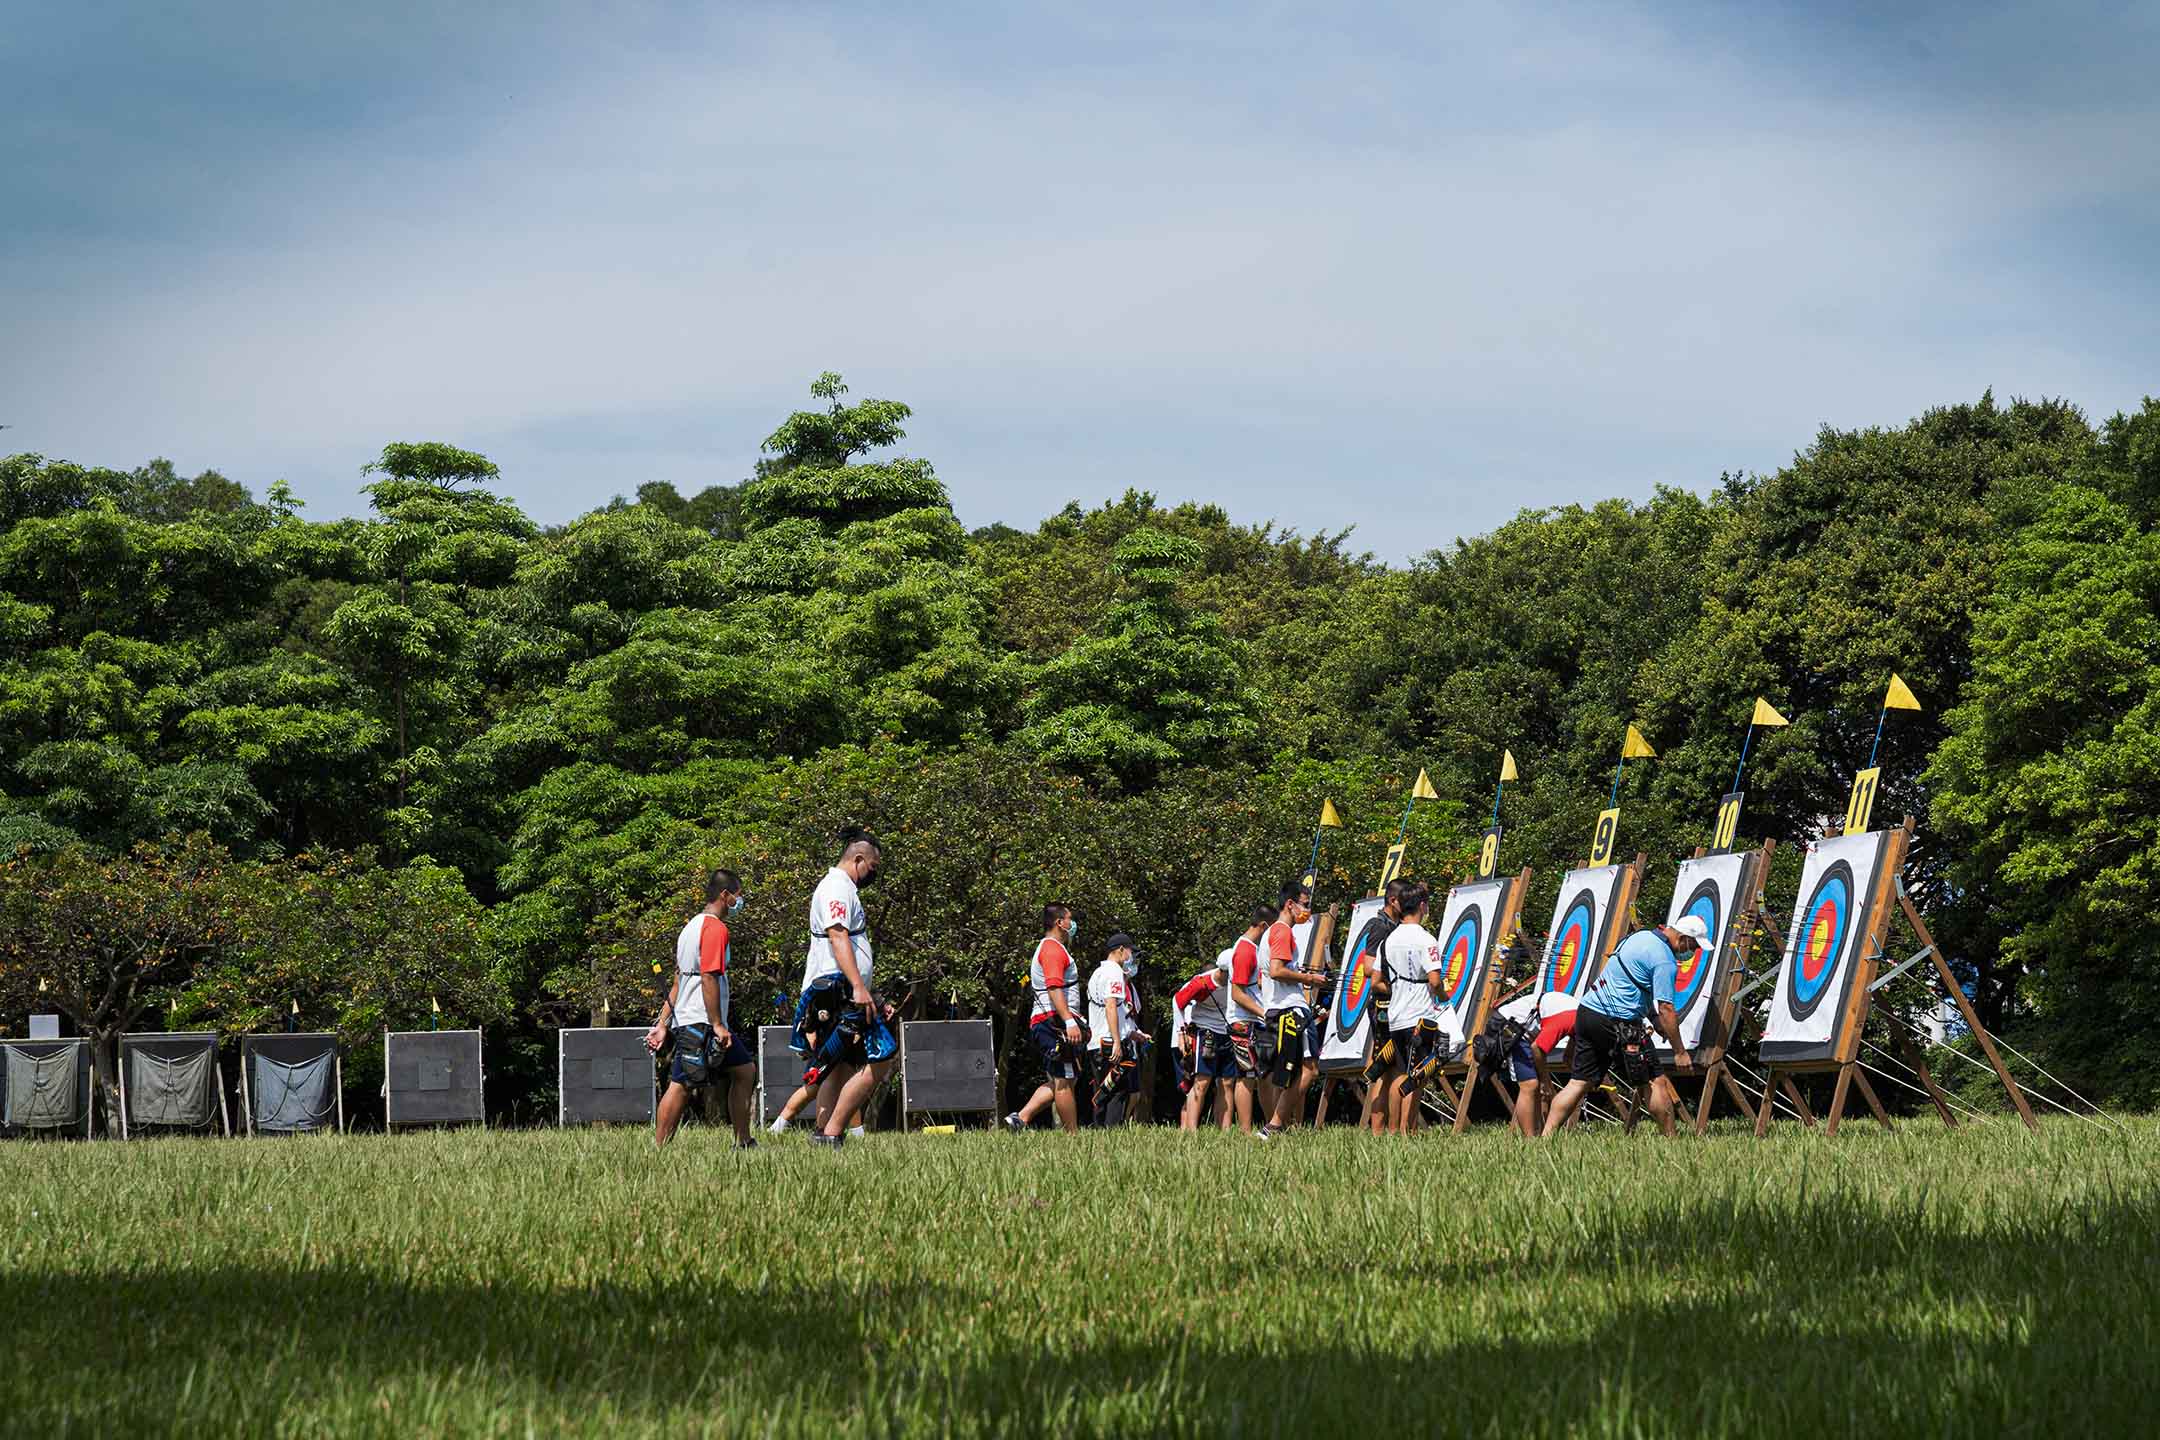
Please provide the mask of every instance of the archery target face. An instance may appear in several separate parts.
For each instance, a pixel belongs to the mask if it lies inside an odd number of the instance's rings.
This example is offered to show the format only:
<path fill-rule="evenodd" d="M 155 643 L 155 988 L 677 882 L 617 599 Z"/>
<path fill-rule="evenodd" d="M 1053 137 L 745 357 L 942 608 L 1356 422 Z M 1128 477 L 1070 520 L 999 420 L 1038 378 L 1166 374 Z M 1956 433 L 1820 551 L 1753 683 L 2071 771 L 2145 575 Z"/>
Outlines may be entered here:
<path fill-rule="evenodd" d="M 1378 962 L 1378 954 L 1367 954 L 1359 945 L 1367 922 L 1381 911 L 1382 899 L 1373 896 L 1354 905 L 1343 933 L 1343 950 L 1336 971 L 1338 977 L 1322 1037 L 1321 1069 L 1362 1068 L 1365 1064 L 1371 1024 L 1374 989 L 1373 968 Z"/>
<path fill-rule="evenodd" d="M 1714 1008 L 1712 1003 L 1730 966 L 1735 937 L 1731 926 L 1748 892 L 1753 851 L 1686 860 L 1680 867 L 1665 922 L 1668 926 L 1691 914 L 1705 921 L 1710 939 L 1706 947 L 1680 963 L 1675 982 L 1675 1007 L 1684 1041 L 1690 1049 L 1702 1043 L 1705 1026 Z M 1659 1050 L 1670 1053 L 1659 1036 Z"/>
<path fill-rule="evenodd" d="M 1478 994 L 1477 980 L 1482 976 L 1498 937 L 1495 932 L 1509 881 L 1489 881 L 1455 887 L 1450 891 L 1438 924 L 1431 929 L 1439 941 L 1442 965 L 1440 1003 L 1443 1026 L 1460 1038 Z"/>
<path fill-rule="evenodd" d="M 1547 948 L 1540 967 L 1540 991 L 1580 995 L 1595 977 L 1611 947 L 1612 903 L 1624 867 L 1605 866 L 1570 871 L 1564 878 L 1548 932 Z"/>
<path fill-rule="evenodd" d="M 1852 983 L 1872 926 L 1876 890 L 1890 832 L 1874 832 L 1822 841 L 1806 856 L 1785 955 L 1776 980 L 1762 1046 L 1764 1060 L 1836 1059 Z"/>

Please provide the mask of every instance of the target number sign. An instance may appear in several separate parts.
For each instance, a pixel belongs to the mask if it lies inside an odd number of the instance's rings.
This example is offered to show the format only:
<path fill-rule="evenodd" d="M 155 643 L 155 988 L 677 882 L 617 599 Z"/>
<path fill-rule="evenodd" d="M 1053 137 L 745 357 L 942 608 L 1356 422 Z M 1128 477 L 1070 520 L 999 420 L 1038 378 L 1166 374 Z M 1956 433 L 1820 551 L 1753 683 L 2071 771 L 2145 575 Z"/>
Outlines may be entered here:
<path fill-rule="evenodd" d="M 1382 873 L 1377 889 L 1383 891 L 1399 875 L 1403 865 L 1407 842 L 1399 840 L 1390 846 L 1386 854 Z"/>
<path fill-rule="evenodd" d="M 1710 849 L 1715 853 L 1727 853 L 1734 850 L 1744 793 L 1736 791 L 1722 797 L 1717 813 L 1713 839 Z"/>
<path fill-rule="evenodd" d="M 1868 831 L 1873 806 L 1879 786 L 1880 767 L 1873 767 L 1856 773 L 1845 819 L 1844 834 L 1848 836 L 1862 834 Z"/>
<path fill-rule="evenodd" d="M 1477 877 L 1481 880 L 1493 879 L 1497 872 L 1497 860 L 1502 833 L 1502 827 L 1495 825 L 1484 831 L 1478 860 Z"/>
<path fill-rule="evenodd" d="M 1589 862 L 1590 867 L 1602 867 L 1610 864 L 1617 831 L 1617 824 L 1620 810 L 1616 807 L 1602 811 L 1597 820 Z"/>

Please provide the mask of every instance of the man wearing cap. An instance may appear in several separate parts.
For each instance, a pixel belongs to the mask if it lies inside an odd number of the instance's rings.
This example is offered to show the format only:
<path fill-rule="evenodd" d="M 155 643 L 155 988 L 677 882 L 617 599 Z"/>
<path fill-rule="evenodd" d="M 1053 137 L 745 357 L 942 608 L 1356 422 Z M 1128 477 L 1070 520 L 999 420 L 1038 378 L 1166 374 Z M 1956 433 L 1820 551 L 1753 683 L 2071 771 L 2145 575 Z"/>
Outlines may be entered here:
<path fill-rule="evenodd" d="M 1089 978 L 1087 993 L 1091 1071 L 1094 1084 L 1094 1123 L 1102 1128 L 1124 1124 L 1130 1097 L 1138 1089 L 1140 1052 L 1143 1043 L 1138 1018 L 1139 1003 L 1136 982 L 1140 961 L 1132 938 L 1123 931 L 1112 934 L 1105 943 L 1105 957 Z"/>
<path fill-rule="evenodd" d="M 1674 1070 L 1684 1073 L 1693 1070 L 1692 1057 L 1682 1041 L 1674 1000 L 1676 975 L 1681 956 L 1703 948 L 1708 939 L 1708 927 L 1700 916 L 1685 915 L 1676 923 L 1636 932 L 1620 945 L 1594 985 L 1582 995 L 1569 1045 L 1570 1079 L 1552 1103 L 1542 1133 L 1548 1139 L 1567 1123 L 1591 1088 L 1601 1084 L 1614 1067 L 1625 1042 L 1644 1019 L 1652 1017 L 1672 1049 Z M 1676 1094 L 1660 1075 L 1650 1086 L 1646 1104 L 1665 1135 L 1673 1136 Z"/>

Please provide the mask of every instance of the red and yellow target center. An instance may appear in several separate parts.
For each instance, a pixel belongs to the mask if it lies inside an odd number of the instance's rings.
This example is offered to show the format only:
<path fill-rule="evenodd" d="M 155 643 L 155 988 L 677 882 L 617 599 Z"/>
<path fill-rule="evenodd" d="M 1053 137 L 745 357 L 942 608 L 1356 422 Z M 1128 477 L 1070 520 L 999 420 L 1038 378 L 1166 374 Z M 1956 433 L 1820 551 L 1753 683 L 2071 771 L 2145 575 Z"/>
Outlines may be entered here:
<path fill-rule="evenodd" d="M 1442 980 L 1443 989 L 1450 994 L 1455 991 L 1468 964 L 1470 950 L 1468 937 L 1461 937 L 1447 955 Z"/>
<path fill-rule="evenodd" d="M 1805 943 L 1804 969 L 1810 978 L 1819 973 L 1825 964 L 1835 937 L 1835 913 L 1827 906 L 1819 909 L 1811 924 Z"/>

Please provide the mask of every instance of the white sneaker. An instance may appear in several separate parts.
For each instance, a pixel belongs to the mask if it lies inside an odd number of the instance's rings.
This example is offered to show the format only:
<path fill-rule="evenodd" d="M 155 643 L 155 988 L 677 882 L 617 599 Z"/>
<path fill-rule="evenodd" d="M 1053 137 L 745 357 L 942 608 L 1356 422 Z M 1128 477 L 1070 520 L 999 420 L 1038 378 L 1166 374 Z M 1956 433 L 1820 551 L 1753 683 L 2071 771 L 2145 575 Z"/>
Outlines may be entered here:
<path fill-rule="evenodd" d="M 847 1134 L 852 1138 L 861 1138 L 865 1136 L 866 1132 L 865 1126 L 861 1125 L 848 1128 Z"/>
<path fill-rule="evenodd" d="M 785 1115 L 775 1119 L 768 1128 L 768 1133 L 776 1136 L 785 1132 L 790 1126 L 790 1120 Z"/>

